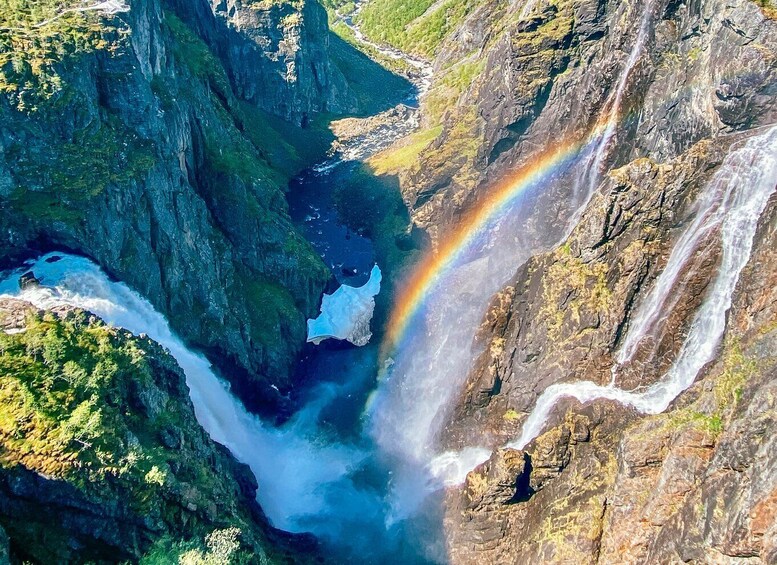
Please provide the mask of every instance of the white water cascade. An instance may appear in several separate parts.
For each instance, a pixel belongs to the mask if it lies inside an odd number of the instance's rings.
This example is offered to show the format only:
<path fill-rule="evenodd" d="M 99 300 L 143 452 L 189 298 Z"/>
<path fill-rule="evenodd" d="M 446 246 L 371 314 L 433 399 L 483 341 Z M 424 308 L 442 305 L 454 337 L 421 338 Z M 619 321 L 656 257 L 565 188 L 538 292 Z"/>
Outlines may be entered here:
<path fill-rule="evenodd" d="M 527 196 L 489 230 L 425 300 L 422 327 L 415 331 L 407 350 L 398 353 L 385 381 L 375 395 L 370 412 L 373 437 L 383 452 L 392 455 L 397 461 L 390 496 L 393 517 L 398 520 L 413 514 L 432 491 L 463 482 L 468 472 L 490 457 L 491 450 L 481 445 L 472 445 L 461 450 L 439 452 L 438 437 L 451 407 L 479 351 L 471 345 L 491 298 L 504 287 L 514 274 L 515 268 L 527 259 L 533 247 L 523 236 L 536 219 L 530 216 L 532 192 L 545 188 L 538 185 L 526 190 Z M 647 43 L 653 0 L 642 9 L 638 34 L 613 91 L 605 102 L 599 121 L 604 127 L 597 144 L 582 154 L 572 166 L 576 182 L 571 200 L 577 210 L 566 224 L 566 233 L 574 227 L 595 190 L 612 141 L 616 133 L 629 79 Z M 545 185 L 559 180 L 552 176 L 542 180 Z"/>
<path fill-rule="evenodd" d="M 323 536 L 338 537 L 341 533 L 337 529 L 349 527 L 338 514 L 338 520 L 332 519 L 330 512 L 356 515 L 355 509 L 370 508 L 370 501 L 364 501 L 371 494 L 355 487 L 347 478 L 350 470 L 368 456 L 366 451 L 321 437 L 316 428 L 318 412 L 341 392 L 335 384 L 324 385 L 315 391 L 314 398 L 292 421 L 280 428 L 270 427 L 246 411 L 241 403 L 230 393 L 228 385 L 214 374 L 209 362 L 201 355 L 190 350 L 171 330 L 165 318 L 147 301 L 123 283 L 111 281 L 94 263 L 82 257 L 56 253 L 50 253 L 12 273 L 0 283 L 0 294 L 26 300 L 43 309 L 61 305 L 71 305 L 90 311 L 112 325 L 124 328 L 136 334 L 144 333 L 167 348 L 184 371 L 197 418 L 211 438 L 227 447 L 237 459 L 250 467 L 260 484 L 257 499 L 275 527 L 294 532 L 311 531 Z M 21 291 L 18 282 L 20 275 L 31 270 L 41 282 L 41 286 L 30 286 Z M 326 487 L 335 485 L 342 505 L 334 507 L 328 497 L 332 495 Z"/>
<path fill-rule="evenodd" d="M 643 392 L 625 391 L 613 385 L 603 386 L 587 381 L 552 385 L 541 395 L 523 427 L 521 436 L 507 447 L 522 449 L 541 432 L 554 405 L 562 398 L 573 398 L 583 403 L 601 399 L 613 400 L 647 414 L 662 413 L 678 395 L 692 385 L 701 369 L 713 359 L 725 330 L 726 318 L 740 274 L 749 260 L 759 219 L 777 185 L 777 127 L 773 127 L 731 151 L 700 196 L 697 216 L 675 246 L 664 270 L 639 308 L 619 359 L 629 360 L 638 345 L 650 332 L 672 294 L 677 276 L 705 236 L 716 230 L 720 233 L 722 256 L 717 275 L 694 318 L 687 336 L 674 364 L 662 378 Z"/>

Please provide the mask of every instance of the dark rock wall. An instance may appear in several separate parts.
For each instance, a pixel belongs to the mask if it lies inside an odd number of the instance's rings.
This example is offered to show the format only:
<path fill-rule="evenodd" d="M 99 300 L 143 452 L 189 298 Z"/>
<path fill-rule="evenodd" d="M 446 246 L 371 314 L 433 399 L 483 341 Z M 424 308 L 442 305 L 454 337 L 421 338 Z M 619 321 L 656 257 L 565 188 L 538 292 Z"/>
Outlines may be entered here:
<path fill-rule="evenodd" d="M 3 99 L 0 103 L 0 226 L 0 250 L 9 260 L 36 249 L 64 248 L 85 254 L 153 302 L 188 341 L 212 354 L 252 408 L 269 408 L 281 398 L 269 384 L 289 388 L 289 367 L 305 337 L 304 317 L 315 313 L 322 288 L 331 275 L 290 223 L 284 194 L 286 179 L 267 155 L 280 140 L 268 136 L 261 110 L 301 123 L 309 112 L 336 109 L 333 100 L 346 101 L 337 108 L 350 110 L 346 84 L 326 61 L 327 29 L 322 9 L 312 2 L 297 11 L 282 3 L 266 12 L 239 9 L 238 14 L 255 14 L 247 20 L 215 16 L 206 1 L 166 5 L 157 0 L 136 0 L 131 11 L 112 20 L 107 36 L 116 36 L 115 28 L 129 33 L 110 50 L 99 50 L 66 60 L 59 68 L 65 85 L 61 93 L 33 113 L 20 111 Z M 261 44 L 271 34 L 286 34 L 272 45 Z"/>

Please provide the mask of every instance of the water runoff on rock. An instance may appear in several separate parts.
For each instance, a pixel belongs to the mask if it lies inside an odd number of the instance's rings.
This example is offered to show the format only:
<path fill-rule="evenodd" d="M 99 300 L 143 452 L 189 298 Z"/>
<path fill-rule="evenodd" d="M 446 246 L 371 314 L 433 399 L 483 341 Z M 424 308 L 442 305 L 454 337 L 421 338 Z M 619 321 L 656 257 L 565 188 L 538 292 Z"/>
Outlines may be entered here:
<path fill-rule="evenodd" d="M 552 385 L 541 395 L 523 427 L 521 436 L 508 446 L 520 450 L 540 433 L 554 405 L 562 398 L 574 398 L 583 403 L 599 399 L 613 400 L 633 407 L 643 413 L 653 414 L 663 412 L 675 398 L 692 384 L 703 367 L 712 360 L 725 330 L 726 318 L 740 274 L 749 260 L 759 219 L 777 185 L 777 127 L 772 127 L 731 151 L 698 199 L 696 217 L 674 246 L 666 266 L 649 293 L 639 306 L 626 338 L 617 358 L 619 364 L 624 365 L 632 359 L 640 343 L 650 338 L 673 296 L 679 275 L 706 236 L 719 233 L 722 255 L 717 274 L 693 320 L 686 338 L 674 363 L 662 378 L 642 392 L 621 390 L 613 384 L 602 386 L 589 381 Z"/>

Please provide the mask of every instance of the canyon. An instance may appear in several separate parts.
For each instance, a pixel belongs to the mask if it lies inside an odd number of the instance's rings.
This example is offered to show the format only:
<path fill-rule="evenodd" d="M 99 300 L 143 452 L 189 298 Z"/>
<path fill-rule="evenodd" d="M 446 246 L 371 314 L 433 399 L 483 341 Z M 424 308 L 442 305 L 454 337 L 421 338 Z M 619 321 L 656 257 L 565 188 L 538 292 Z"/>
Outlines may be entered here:
<path fill-rule="evenodd" d="M 768 0 L 536 0 L 497 2 L 491 0 L 300 2 L 137 0 L 62 7 L 40 0 L 29 9 L 9 1 L 0 21 L 0 206 L 2 365 L 0 404 L 0 560 L 44 562 L 207 562 L 221 551 L 230 562 L 519 563 L 772 563 L 777 561 L 777 448 L 774 444 L 777 352 L 777 274 L 777 8 Z M 65 517 L 52 527 L 47 512 Z"/>

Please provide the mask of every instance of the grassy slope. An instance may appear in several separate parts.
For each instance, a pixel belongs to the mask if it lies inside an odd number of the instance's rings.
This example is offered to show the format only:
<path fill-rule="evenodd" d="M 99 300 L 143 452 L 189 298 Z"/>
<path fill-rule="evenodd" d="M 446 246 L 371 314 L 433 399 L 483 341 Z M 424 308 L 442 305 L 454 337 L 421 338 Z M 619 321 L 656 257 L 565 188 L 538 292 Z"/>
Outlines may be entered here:
<path fill-rule="evenodd" d="M 364 7 L 358 18 L 363 33 L 376 42 L 387 43 L 407 52 L 424 57 L 431 58 L 435 56 L 442 41 L 459 26 L 464 19 L 477 5 L 479 0 L 444 0 L 437 2 L 433 0 L 373 0 Z"/>

